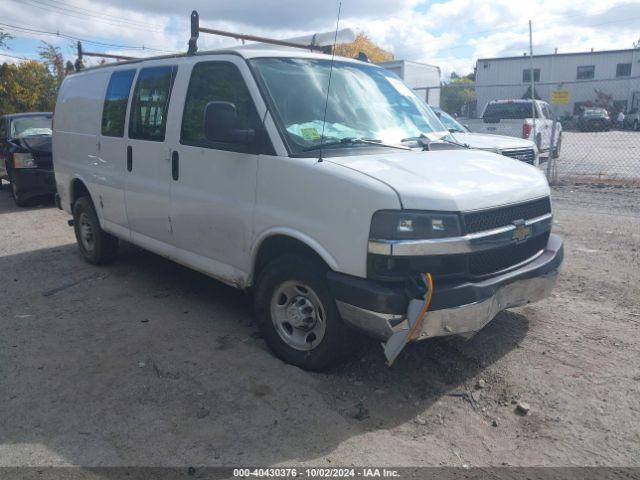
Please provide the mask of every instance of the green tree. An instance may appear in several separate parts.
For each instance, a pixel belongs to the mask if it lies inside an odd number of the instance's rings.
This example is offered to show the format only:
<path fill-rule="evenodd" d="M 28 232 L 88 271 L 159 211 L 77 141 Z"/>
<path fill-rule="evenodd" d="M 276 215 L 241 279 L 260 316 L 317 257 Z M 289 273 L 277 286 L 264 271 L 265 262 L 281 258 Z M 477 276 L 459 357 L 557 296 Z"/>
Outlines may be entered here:
<path fill-rule="evenodd" d="M 469 116 L 475 111 L 476 97 L 474 82 L 469 76 L 460 76 L 453 72 L 450 77 L 450 82 L 442 86 L 440 102 L 441 108 L 451 114 L 457 113 L 463 116 Z"/>
<path fill-rule="evenodd" d="M 23 112 L 36 111 L 50 111 L 53 107 L 57 91 L 56 80 L 45 65 L 36 61 L 28 61 L 18 64 L 0 64 L 0 115 Z"/>

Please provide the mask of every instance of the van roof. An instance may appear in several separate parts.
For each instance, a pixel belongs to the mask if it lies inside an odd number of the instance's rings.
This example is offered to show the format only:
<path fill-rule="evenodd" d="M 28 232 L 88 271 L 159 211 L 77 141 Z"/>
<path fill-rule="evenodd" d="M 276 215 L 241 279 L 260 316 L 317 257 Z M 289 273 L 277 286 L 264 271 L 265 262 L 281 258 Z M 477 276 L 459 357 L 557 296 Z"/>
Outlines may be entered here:
<path fill-rule="evenodd" d="M 250 45 L 204 51 L 199 51 L 192 55 L 187 53 L 139 58 L 89 67 L 82 69 L 79 73 L 90 70 L 120 66 L 147 62 L 156 60 L 191 57 L 202 57 L 225 54 L 237 55 L 245 59 L 262 58 L 268 57 L 285 58 L 331 59 L 332 55 L 321 53 L 307 51 L 303 49 L 291 47 L 292 48 L 283 47 L 275 48 L 271 45 L 255 43 Z M 362 64 L 367 63 L 351 58 L 347 57 L 335 56 L 336 61 L 356 63 Z"/>

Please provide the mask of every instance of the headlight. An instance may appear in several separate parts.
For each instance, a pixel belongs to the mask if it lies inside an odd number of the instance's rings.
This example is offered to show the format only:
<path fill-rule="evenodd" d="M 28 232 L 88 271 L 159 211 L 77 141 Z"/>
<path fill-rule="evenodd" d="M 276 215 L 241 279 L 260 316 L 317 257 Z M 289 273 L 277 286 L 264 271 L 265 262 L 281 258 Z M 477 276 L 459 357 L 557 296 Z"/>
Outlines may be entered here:
<path fill-rule="evenodd" d="M 370 232 L 370 239 L 389 240 L 411 240 L 452 237 L 461 235 L 461 229 L 458 215 L 450 213 L 399 211 L 378 211 L 373 215 Z"/>
<path fill-rule="evenodd" d="M 14 168 L 18 169 L 27 168 L 37 168 L 37 165 L 31 153 L 13 153 L 13 164 Z"/>

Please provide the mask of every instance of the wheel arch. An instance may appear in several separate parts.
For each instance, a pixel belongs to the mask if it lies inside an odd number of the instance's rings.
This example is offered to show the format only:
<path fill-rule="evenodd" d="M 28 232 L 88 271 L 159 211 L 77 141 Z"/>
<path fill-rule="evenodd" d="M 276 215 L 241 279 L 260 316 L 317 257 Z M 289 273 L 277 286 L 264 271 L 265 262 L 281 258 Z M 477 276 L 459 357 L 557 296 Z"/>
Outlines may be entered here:
<path fill-rule="evenodd" d="M 338 264 L 335 258 L 318 242 L 312 238 L 295 230 L 287 229 L 274 229 L 263 234 L 257 239 L 252 250 L 252 254 L 251 275 L 247 282 L 249 286 L 253 285 L 260 272 L 270 260 L 286 253 L 299 253 L 304 255 L 308 255 L 320 261 L 329 269 L 336 270 Z"/>
<path fill-rule="evenodd" d="M 95 203 L 87 184 L 83 179 L 75 175 L 71 180 L 69 187 L 69 204 L 71 208 L 71 211 L 73 211 L 73 206 L 78 198 L 83 196 L 87 196 Z"/>

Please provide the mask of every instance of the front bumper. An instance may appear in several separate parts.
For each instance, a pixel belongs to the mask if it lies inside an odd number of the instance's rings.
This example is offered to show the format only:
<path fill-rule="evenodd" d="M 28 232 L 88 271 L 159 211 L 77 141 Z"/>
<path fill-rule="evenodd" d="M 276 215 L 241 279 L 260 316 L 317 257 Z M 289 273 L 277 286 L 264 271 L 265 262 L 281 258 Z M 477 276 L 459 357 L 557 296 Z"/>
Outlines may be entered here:
<path fill-rule="evenodd" d="M 531 303 L 549 296 L 555 284 L 563 259 L 563 241 L 556 235 L 551 235 L 546 248 L 529 262 L 515 270 L 481 281 L 439 285 L 435 284 L 430 308 L 416 337 L 420 339 L 451 335 L 468 335 L 480 330 L 502 310 Z M 343 319 L 352 326 L 382 340 L 388 340 L 393 333 L 406 327 L 408 312 L 417 309 L 423 302 L 423 298 L 408 298 L 403 288 L 390 287 L 371 281 L 331 272 L 328 276 L 329 285 L 336 299 L 339 311 Z"/>
<path fill-rule="evenodd" d="M 12 181 L 15 182 L 18 196 L 24 199 L 42 195 L 54 194 L 56 191 L 56 186 L 54 172 L 52 169 L 39 168 L 29 169 L 14 169 L 12 172 Z"/>

